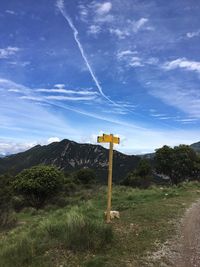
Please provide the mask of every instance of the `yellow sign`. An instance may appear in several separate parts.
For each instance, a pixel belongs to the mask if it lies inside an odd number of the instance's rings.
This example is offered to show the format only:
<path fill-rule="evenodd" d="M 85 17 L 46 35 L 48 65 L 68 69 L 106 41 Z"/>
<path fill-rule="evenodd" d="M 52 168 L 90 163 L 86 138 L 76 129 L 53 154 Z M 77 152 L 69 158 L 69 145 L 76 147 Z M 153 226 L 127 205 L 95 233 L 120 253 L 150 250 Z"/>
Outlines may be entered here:
<path fill-rule="evenodd" d="M 103 134 L 103 136 L 98 136 L 97 138 L 97 142 L 100 143 L 112 143 L 119 144 L 120 142 L 120 138 L 116 137 L 115 137 L 112 135 Z"/>

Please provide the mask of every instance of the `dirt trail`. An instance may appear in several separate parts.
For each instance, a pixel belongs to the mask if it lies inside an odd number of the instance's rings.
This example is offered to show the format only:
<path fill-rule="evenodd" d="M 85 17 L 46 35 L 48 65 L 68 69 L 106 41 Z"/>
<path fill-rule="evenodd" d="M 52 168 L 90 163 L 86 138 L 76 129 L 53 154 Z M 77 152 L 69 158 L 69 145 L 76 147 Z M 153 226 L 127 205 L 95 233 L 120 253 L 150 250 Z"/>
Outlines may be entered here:
<path fill-rule="evenodd" d="M 197 201 L 199 202 L 193 204 L 187 211 L 183 219 L 181 229 L 181 235 L 180 240 L 177 240 L 180 245 L 177 246 L 180 254 L 176 260 L 174 266 L 179 267 L 200 267 L 200 201 Z"/>

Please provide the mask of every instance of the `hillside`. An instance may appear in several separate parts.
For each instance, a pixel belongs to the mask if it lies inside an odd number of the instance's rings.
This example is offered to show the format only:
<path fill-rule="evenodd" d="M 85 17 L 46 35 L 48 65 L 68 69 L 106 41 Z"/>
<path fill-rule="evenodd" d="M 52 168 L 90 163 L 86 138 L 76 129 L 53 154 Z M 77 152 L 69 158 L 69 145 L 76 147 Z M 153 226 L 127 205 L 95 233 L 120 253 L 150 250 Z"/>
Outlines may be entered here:
<path fill-rule="evenodd" d="M 199 153 L 200 151 L 200 142 L 197 142 L 191 145 L 191 146 L 195 151 Z"/>
<path fill-rule="evenodd" d="M 0 174 L 7 173 L 16 174 L 25 168 L 28 168 L 39 164 L 54 165 L 66 172 L 71 172 L 71 171 L 86 167 L 91 168 L 95 170 L 99 178 L 102 182 L 107 179 L 108 157 L 108 150 L 99 145 L 81 144 L 65 139 L 60 142 L 55 142 L 45 146 L 38 145 L 24 152 L 2 158 L 0 158 Z M 117 181 L 126 175 L 129 171 L 133 170 L 139 161 L 140 157 L 136 156 L 131 156 L 123 154 L 117 151 L 114 151 L 114 155 L 113 172 L 114 181 Z"/>

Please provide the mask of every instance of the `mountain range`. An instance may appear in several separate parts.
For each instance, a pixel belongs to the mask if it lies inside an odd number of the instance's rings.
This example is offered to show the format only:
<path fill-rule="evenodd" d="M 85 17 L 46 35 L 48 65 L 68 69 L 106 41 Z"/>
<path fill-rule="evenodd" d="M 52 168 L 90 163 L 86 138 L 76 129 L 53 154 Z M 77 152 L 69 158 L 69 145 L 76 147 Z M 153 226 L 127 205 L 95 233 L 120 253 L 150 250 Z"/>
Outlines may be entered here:
<path fill-rule="evenodd" d="M 76 142 L 65 139 L 59 142 L 54 142 L 48 145 L 38 145 L 24 152 L 0 158 L 0 174 L 9 173 L 13 175 L 17 174 L 24 169 L 40 164 L 50 165 L 54 165 L 65 172 L 72 172 L 79 169 L 84 168 L 91 168 L 95 170 L 98 178 L 101 182 L 105 182 L 107 180 L 108 160 L 108 149 L 105 148 L 99 145 L 85 144 L 76 143 Z M 114 150 L 113 173 L 113 181 L 117 182 L 123 178 L 126 174 L 134 169 L 138 163 L 142 156 L 128 155 L 124 154 Z M 191 146 L 195 151 L 200 152 L 200 142 L 199 142 L 191 145 Z M 146 155 L 146 159 L 147 158 L 151 159 L 154 155 L 153 153 Z"/>
<path fill-rule="evenodd" d="M 97 177 L 103 181 L 106 181 L 107 177 L 108 163 L 108 149 L 105 148 L 99 145 L 85 144 L 81 144 L 65 139 L 59 142 L 54 142 L 48 145 L 38 145 L 24 152 L 8 156 L 0 159 L 0 174 L 9 173 L 13 175 L 17 174 L 22 170 L 39 164 L 54 165 L 65 172 L 71 172 L 83 168 L 91 168 L 95 170 L 97 174 Z M 140 159 L 140 156 L 132 156 L 124 154 L 114 150 L 113 173 L 113 180 L 118 181 L 124 177 L 127 173 L 135 168 Z"/>

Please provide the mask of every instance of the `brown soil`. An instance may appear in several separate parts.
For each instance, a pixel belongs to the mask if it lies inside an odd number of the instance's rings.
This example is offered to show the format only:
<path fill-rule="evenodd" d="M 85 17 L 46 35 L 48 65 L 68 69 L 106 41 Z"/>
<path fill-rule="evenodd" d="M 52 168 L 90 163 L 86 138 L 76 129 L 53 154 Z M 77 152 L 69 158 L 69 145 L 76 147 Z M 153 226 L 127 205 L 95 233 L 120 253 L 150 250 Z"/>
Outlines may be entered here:
<path fill-rule="evenodd" d="M 177 241 L 180 245 L 177 246 L 180 254 L 177 258 L 175 262 L 174 266 L 179 267 L 200 267 L 200 201 L 197 201 L 199 202 L 193 204 L 187 211 L 184 217 L 182 222 L 180 242 L 177 239 Z"/>

